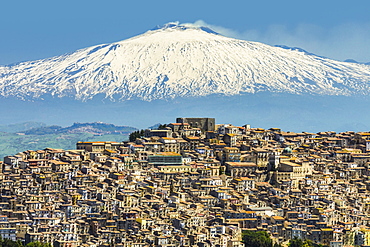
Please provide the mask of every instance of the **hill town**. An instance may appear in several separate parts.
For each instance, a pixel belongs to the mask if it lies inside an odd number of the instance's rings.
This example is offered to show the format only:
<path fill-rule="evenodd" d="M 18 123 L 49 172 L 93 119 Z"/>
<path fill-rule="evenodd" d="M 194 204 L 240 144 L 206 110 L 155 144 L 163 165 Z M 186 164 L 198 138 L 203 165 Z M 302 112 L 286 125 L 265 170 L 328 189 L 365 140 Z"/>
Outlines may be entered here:
<path fill-rule="evenodd" d="M 370 132 L 344 132 L 294 133 L 275 128 L 266 129 L 252 128 L 248 125 L 216 124 L 215 118 L 178 118 L 175 123 L 160 125 L 158 129 L 147 129 L 133 134 L 130 141 L 118 142 L 77 142 L 75 151 L 47 148 L 40 150 L 28 150 L 4 158 L 0 165 L 0 236 L 4 239 L 19 240 L 25 243 L 38 241 L 56 246 L 118 246 L 122 247 L 165 246 L 239 247 L 248 246 L 243 239 L 243 233 L 263 231 L 269 235 L 274 243 L 285 245 L 289 240 L 296 238 L 331 247 L 370 246 L 370 166 Z"/>

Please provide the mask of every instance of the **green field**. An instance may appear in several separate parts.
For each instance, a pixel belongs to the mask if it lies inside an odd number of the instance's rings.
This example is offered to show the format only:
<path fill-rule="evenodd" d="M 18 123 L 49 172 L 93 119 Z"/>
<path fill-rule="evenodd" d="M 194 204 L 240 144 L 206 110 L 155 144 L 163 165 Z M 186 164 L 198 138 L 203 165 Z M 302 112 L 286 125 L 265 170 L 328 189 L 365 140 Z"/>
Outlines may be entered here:
<path fill-rule="evenodd" d="M 38 150 L 48 148 L 64 149 L 66 150 L 71 149 L 75 149 L 77 141 L 114 141 L 118 142 L 128 140 L 128 135 L 116 134 L 99 135 L 95 135 L 88 133 L 64 134 L 57 134 L 35 135 L 22 135 L 11 133 L 6 133 L 2 132 L 4 133 L 0 133 L 0 159 L 2 160 L 4 156 L 13 155 L 19 152 L 29 150 Z"/>

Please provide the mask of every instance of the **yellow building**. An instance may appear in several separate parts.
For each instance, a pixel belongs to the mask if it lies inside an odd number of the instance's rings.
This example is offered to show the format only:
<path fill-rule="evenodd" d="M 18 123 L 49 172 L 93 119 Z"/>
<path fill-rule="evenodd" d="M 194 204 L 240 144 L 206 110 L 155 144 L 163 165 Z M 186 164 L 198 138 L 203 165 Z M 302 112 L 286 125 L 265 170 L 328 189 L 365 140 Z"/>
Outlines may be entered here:
<path fill-rule="evenodd" d="M 312 168 L 307 161 L 301 164 L 296 163 L 288 161 L 284 161 L 279 164 L 279 168 L 277 172 L 274 173 L 275 179 L 278 183 L 279 182 L 283 180 L 291 180 L 293 188 L 297 188 L 298 186 L 298 182 L 303 179 L 307 176 L 312 174 Z"/>

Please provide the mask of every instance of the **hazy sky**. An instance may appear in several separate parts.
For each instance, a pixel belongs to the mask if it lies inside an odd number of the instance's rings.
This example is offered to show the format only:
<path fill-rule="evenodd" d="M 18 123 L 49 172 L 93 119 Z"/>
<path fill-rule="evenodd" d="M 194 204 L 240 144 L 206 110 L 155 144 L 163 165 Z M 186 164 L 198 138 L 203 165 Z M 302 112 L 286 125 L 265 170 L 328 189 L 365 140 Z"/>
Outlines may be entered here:
<path fill-rule="evenodd" d="M 370 0 L 336 1 L 326 0 L 314 1 L 286 1 L 282 0 L 264 1 L 231 0 L 225 1 L 209 0 L 165 1 L 158 0 L 143 1 L 107 0 L 103 1 L 91 0 L 65 0 L 61 1 L 43 0 L 5 0 L 0 2 L 0 65 L 10 64 L 16 62 L 45 58 L 74 51 L 78 49 L 98 44 L 119 41 L 147 31 L 155 26 L 174 21 L 182 23 L 198 23 L 212 27 L 217 31 L 227 36 L 254 41 L 258 41 L 273 45 L 284 45 L 302 48 L 313 53 L 339 60 L 352 59 L 362 62 L 370 62 Z"/>

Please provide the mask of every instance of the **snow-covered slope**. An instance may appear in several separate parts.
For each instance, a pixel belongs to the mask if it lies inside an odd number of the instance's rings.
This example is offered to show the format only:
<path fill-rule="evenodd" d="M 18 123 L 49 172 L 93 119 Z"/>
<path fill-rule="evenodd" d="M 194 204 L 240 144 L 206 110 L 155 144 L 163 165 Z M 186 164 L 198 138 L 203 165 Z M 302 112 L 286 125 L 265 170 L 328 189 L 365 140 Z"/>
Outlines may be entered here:
<path fill-rule="evenodd" d="M 23 62 L 10 66 L 0 67 L 0 95 L 24 98 L 38 98 L 48 94 L 59 97 L 67 96 L 82 100 L 92 99 L 96 94 L 102 94 L 109 98 L 124 100 L 136 98 L 147 100 L 170 98 L 185 96 L 202 96 L 214 94 L 236 95 L 244 92 L 251 93 L 262 91 L 285 92 L 297 94 L 305 93 L 335 95 L 370 94 L 370 66 L 336 61 L 306 53 L 296 49 L 292 50 L 271 46 L 256 42 L 250 42 L 229 38 L 215 33 L 209 29 L 184 25 L 168 24 L 163 27 L 148 31 L 141 35 L 119 42 L 85 48 L 69 54 L 35 61 Z"/>

